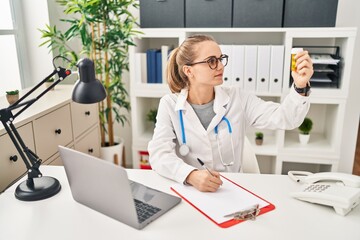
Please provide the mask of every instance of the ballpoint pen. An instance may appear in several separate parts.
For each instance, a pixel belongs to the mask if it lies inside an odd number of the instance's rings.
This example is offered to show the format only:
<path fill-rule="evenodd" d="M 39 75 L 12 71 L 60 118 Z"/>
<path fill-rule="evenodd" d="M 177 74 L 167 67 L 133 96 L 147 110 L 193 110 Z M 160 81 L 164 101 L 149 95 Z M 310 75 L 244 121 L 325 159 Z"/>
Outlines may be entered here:
<path fill-rule="evenodd" d="M 203 161 L 198 158 L 197 159 L 198 161 L 204 169 L 206 169 L 211 175 L 211 176 L 215 177 L 211 172 L 205 165 Z"/>

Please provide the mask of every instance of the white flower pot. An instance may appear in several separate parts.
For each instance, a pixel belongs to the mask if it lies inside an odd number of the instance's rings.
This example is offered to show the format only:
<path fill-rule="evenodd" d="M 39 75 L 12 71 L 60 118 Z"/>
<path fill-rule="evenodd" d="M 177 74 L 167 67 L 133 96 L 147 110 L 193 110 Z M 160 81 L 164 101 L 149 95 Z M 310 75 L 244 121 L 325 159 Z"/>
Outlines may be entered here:
<path fill-rule="evenodd" d="M 308 144 L 310 136 L 310 134 L 304 135 L 306 134 L 300 134 L 299 132 L 299 140 L 302 145 L 304 145 Z"/>
<path fill-rule="evenodd" d="M 115 164 L 121 165 L 122 161 L 122 155 L 124 144 L 124 139 L 117 137 L 115 137 L 115 143 L 118 143 L 116 145 L 112 146 L 101 147 L 100 152 L 101 158 L 107 161 L 111 162 Z"/>

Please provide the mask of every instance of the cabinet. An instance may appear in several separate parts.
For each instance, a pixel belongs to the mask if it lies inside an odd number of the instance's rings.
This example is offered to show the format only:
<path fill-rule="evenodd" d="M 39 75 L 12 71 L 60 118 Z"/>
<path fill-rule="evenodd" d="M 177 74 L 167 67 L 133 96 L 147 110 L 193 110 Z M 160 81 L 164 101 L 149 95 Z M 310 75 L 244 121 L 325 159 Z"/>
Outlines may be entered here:
<path fill-rule="evenodd" d="M 58 145 L 66 146 L 98 157 L 100 156 L 100 145 L 98 112 L 98 108 L 97 104 L 83 105 L 71 101 L 71 97 L 73 86 L 63 85 L 58 85 L 54 91 L 50 91 L 19 116 L 14 123 L 26 145 L 38 155 L 46 165 L 62 165 L 61 159 L 58 150 Z M 0 192 L 2 191 L 14 181 L 26 173 L 26 168 L 24 163 L 16 150 L 2 125 L 0 127 Z M 0 100 L 0 107 L 3 108 L 8 105 L 4 96 Z M 26 91 L 20 92 L 20 96 Z M 16 163 L 12 159 L 17 158 Z"/>
<path fill-rule="evenodd" d="M 146 115 L 149 109 L 156 108 L 161 97 L 170 92 L 166 83 L 160 84 L 147 84 L 145 79 L 141 79 L 141 67 L 136 59 L 138 53 L 145 53 L 148 48 L 161 48 L 162 45 L 177 46 L 188 36 L 195 34 L 208 34 L 213 36 L 220 45 L 229 45 L 284 46 L 283 57 L 281 90 L 276 92 L 251 90 L 257 95 L 265 100 L 282 102 L 288 93 L 290 86 L 290 54 L 292 46 L 318 46 L 339 47 L 342 60 L 341 70 L 337 87 L 312 87 L 311 100 L 311 106 L 308 115 L 314 122 L 313 129 L 311 133 L 310 142 L 306 145 L 300 145 L 298 138 L 298 130 L 261 130 L 264 134 L 264 143 L 260 146 L 255 145 L 255 132 L 260 130 L 251 128 L 247 130 L 247 135 L 255 150 L 262 173 L 273 173 L 280 174 L 285 173 L 289 170 L 306 170 L 315 172 L 322 171 L 336 171 L 341 160 L 342 149 L 340 148 L 343 137 L 343 129 L 353 126 L 344 126 L 344 120 L 346 116 L 346 106 L 349 96 L 349 89 L 351 68 L 356 34 L 356 28 L 255 28 L 251 29 L 235 28 L 211 28 L 207 29 L 186 28 L 182 29 L 141 29 L 145 34 L 136 40 L 136 46 L 130 48 L 130 90 L 132 109 L 132 137 L 133 167 L 138 169 L 140 157 L 139 152 L 147 149 L 147 145 L 152 136 L 154 126 L 146 120 Z M 237 58 L 234 54 L 231 58 Z"/>

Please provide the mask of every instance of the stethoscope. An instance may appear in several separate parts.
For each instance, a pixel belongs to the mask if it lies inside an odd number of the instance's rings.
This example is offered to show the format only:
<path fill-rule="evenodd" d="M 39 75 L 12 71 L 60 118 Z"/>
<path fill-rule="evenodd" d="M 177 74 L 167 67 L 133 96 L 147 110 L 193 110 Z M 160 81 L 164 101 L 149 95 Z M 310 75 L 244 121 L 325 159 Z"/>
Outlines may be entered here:
<path fill-rule="evenodd" d="M 221 120 L 220 123 L 216 126 L 214 130 L 216 135 L 217 145 L 221 163 L 225 166 L 230 166 L 234 164 L 235 158 L 234 146 L 233 142 L 232 133 L 232 128 L 229 120 L 224 116 Z M 232 151 L 233 159 L 234 160 L 228 163 L 227 163 L 223 160 L 220 148 L 220 143 L 218 137 L 218 127 L 222 121 L 224 121 L 227 123 L 228 131 L 230 135 Z M 179 151 L 180 155 L 185 156 L 187 156 L 189 154 L 190 150 L 188 146 L 186 144 L 186 138 L 184 126 L 183 115 L 182 110 L 179 110 L 179 115 L 181 131 L 182 139 L 182 143 L 179 149 Z"/>

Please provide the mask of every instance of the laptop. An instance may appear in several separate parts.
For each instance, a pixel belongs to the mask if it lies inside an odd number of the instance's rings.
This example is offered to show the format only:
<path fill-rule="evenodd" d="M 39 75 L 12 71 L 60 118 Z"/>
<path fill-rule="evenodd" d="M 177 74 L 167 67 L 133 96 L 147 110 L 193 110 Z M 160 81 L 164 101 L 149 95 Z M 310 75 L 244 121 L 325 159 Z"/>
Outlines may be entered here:
<path fill-rule="evenodd" d="M 126 170 L 120 166 L 114 164 L 100 159 L 65 147 L 59 146 L 59 152 L 65 168 L 66 173 L 74 200 L 94 210 L 104 214 L 121 222 L 137 229 L 141 229 L 165 213 L 178 204 L 181 200 L 180 198 L 148 187 L 137 182 L 129 181 Z"/>

